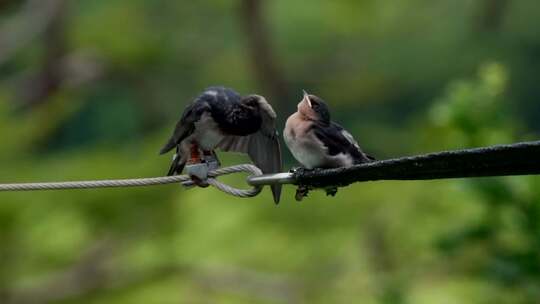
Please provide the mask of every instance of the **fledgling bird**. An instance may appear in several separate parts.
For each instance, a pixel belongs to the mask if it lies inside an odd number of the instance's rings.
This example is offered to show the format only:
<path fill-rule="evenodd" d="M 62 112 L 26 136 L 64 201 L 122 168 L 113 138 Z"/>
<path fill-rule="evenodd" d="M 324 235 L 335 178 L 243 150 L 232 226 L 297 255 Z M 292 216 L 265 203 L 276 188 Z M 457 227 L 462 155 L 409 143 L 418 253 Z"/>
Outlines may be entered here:
<path fill-rule="evenodd" d="M 176 153 L 173 159 L 168 175 L 181 174 L 186 162 L 195 163 L 207 157 L 217 157 L 214 150 L 218 148 L 225 151 L 239 152 L 248 154 L 254 164 L 260 168 L 263 173 L 276 173 L 282 171 L 282 160 L 278 134 L 275 127 L 276 114 L 271 106 L 264 97 L 257 95 L 240 96 L 237 92 L 229 88 L 219 87 L 209 87 L 188 106 L 187 106 L 170 139 L 161 150 L 159 154 L 164 154 L 176 147 Z M 279 203 L 281 189 L 281 185 L 273 185 L 271 188 L 275 204 Z"/>
<path fill-rule="evenodd" d="M 297 161 L 306 169 L 348 167 L 358 164 L 372 161 L 375 159 L 363 152 L 356 141 L 351 134 L 342 127 L 336 123 L 331 121 L 330 113 L 327 105 L 322 99 L 314 95 L 311 95 L 304 91 L 304 95 L 297 107 L 298 110 L 288 118 L 283 134 L 285 142 L 291 152 Z M 332 196 L 336 190 L 326 192 Z M 304 189 L 304 197 L 307 193 L 307 189 Z"/>

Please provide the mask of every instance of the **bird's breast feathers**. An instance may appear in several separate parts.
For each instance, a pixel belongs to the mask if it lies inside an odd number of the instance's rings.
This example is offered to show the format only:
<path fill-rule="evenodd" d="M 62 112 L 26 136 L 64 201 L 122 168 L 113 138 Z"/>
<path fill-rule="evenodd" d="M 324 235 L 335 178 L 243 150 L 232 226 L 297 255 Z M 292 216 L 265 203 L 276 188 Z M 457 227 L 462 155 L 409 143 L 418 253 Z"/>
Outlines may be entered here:
<path fill-rule="evenodd" d="M 323 164 L 325 159 L 324 155 L 320 149 L 314 145 L 310 141 L 305 138 L 297 137 L 292 140 L 287 140 L 287 145 L 295 158 L 306 168 L 311 169 L 319 167 Z"/>
<path fill-rule="evenodd" d="M 303 120 L 298 112 L 289 117 L 287 121 L 285 130 L 284 131 L 284 139 L 294 157 L 305 167 L 309 169 L 321 167 L 327 168 L 332 167 L 347 167 L 354 164 L 354 160 L 351 155 L 343 153 L 339 153 L 335 155 L 331 155 L 327 146 L 315 135 L 312 122 Z M 349 137 L 353 137 L 349 133 Z"/>
<path fill-rule="evenodd" d="M 312 123 L 303 119 L 302 119 L 299 113 L 292 114 L 287 121 L 283 134 L 286 143 L 293 156 L 304 166 L 309 169 L 317 167 L 324 162 L 324 156 L 321 150 L 322 147 L 317 147 L 317 140 L 312 132 L 308 132 Z"/>
<path fill-rule="evenodd" d="M 314 133 L 309 131 L 299 136 L 297 136 L 293 139 L 286 139 L 287 145 L 295 158 L 304 166 L 309 169 L 318 168 L 348 167 L 354 165 L 354 159 L 350 154 L 341 153 L 334 155 L 330 155 L 328 149 L 324 143 L 320 141 Z"/>
<path fill-rule="evenodd" d="M 202 117 L 195 123 L 195 129 L 193 137 L 197 142 L 202 149 L 206 150 L 213 150 L 221 141 L 224 137 L 224 136 L 219 127 L 210 114 L 207 112 L 200 116 Z"/>

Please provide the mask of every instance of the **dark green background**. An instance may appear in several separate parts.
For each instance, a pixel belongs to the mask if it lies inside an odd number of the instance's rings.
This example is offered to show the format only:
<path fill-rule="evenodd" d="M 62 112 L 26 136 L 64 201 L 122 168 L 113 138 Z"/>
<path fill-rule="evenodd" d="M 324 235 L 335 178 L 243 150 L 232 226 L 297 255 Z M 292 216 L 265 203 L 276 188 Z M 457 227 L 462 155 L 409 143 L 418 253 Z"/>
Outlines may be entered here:
<path fill-rule="evenodd" d="M 301 98 L 303 88 L 327 100 L 335 119 L 351 131 L 366 151 L 380 159 L 427 152 L 537 139 L 540 128 L 540 10 L 535 0 L 422 0 L 394 1 L 208 0 L 204 1 L 140 0 L 0 0 L 0 182 L 46 181 L 159 176 L 166 172 L 171 156 L 157 156 L 186 104 L 209 85 L 227 85 L 243 93 L 265 94 L 281 116 L 280 127 Z M 281 205 L 275 206 L 267 189 L 256 199 L 237 199 L 210 188 L 187 191 L 176 185 L 136 188 L 0 194 L 0 303 L 538 303 L 540 294 L 540 179 L 533 176 L 483 179 L 361 183 L 340 190 L 334 199 L 316 191 L 302 203 L 294 202 L 294 187 L 285 187 Z M 226 165 L 244 162 L 246 157 L 220 153 Z M 242 175 L 224 179 L 240 187 L 244 184 Z M 296 164 L 286 149 L 287 168 Z"/>

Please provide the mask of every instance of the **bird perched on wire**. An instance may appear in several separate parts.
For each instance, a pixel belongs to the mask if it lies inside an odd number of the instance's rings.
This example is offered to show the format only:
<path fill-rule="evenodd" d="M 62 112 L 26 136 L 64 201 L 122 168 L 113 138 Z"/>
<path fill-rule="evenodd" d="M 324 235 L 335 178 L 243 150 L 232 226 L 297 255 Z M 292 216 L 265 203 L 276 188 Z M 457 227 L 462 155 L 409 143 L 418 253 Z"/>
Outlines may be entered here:
<path fill-rule="evenodd" d="M 161 150 L 159 154 L 164 154 L 176 147 L 176 151 L 168 175 L 180 174 L 183 170 L 186 163 L 191 164 L 202 163 L 212 160 L 219 162 L 214 150 L 218 148 L 225 151 L 239 152 L 248 154 L 254 164 L 260 168 L 263 173 L 276 173 L 282 171 L 282 160 L 278 134 L 275 127 L 276 114 L 271 106 L 264 97 L 257 95 L 240 96 L 237 92 L 229 88 L 219 87 L 211 87 L 206 90 L 187 106 L 171 137 Z M 271 186 L 274 202 L 279 203 L 281 188 L 280 184 Z"/>
<path fill-rule="evenodd" d="M 297 161 L 306 169 L 348 167 L 358 164 L 372 161 L 375 159 L 363 152 L 356 141 L 351 134 L 342 127 L 336 123 L 331 121 L 330 113 L 327 105 L 322 99 L 314 95 L 310 95 L 305 90 L 303 98 L 299 103 L 297 107 L 297 111 L 288 118 L 283 134 L 285 142 L 291 152 Z M 296 194 L 298 200 L 307 195 L 308 189 L 300 187 Z M 331 195 L 335 195 L 337 188 L 327 189 L 327 194 Z"/>

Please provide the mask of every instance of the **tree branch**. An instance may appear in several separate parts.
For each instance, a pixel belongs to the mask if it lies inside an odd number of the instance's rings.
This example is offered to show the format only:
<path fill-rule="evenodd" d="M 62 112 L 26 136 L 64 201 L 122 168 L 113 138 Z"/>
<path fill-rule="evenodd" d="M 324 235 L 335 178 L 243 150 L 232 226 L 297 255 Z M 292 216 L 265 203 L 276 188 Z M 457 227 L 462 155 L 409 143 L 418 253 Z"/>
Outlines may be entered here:
<path fill-rule="evenodd" d="M 24 5 L 21 12 L 17 15 L 4 22 L 0 28 L 0 65 L 4 64 L 8 60 L 21 49 L 22 49 L 36 38 L 46 31 L 50 24 L 55 18 L 58 12 L 64 4 L 66 0 L 28 0 Z"/>
<path fill-rule="evenodd" d="M 277 60 L 273 50 L 267 25 L 265 22 L 263 7 L 265 1 L 257 0 L 242 0 L 240 10 L 241 19 L 243 23 L 243 29 L 245 32 L 254 73 L 263 90 L 267 92 L 273 103 L 279 109 L 283 109 L 285 106 L 289 97 L 287 82 L 277 63 Z"/>
<path fill-rule="evenodd" d="M 499 30 L 503 24 L 507 11 L 509 4 L 509 0 L 484 0 L 480 3 L 480 7 L 475 24 L 476 28 L 481 31 L 488 31 L 495 32 Z"/>

